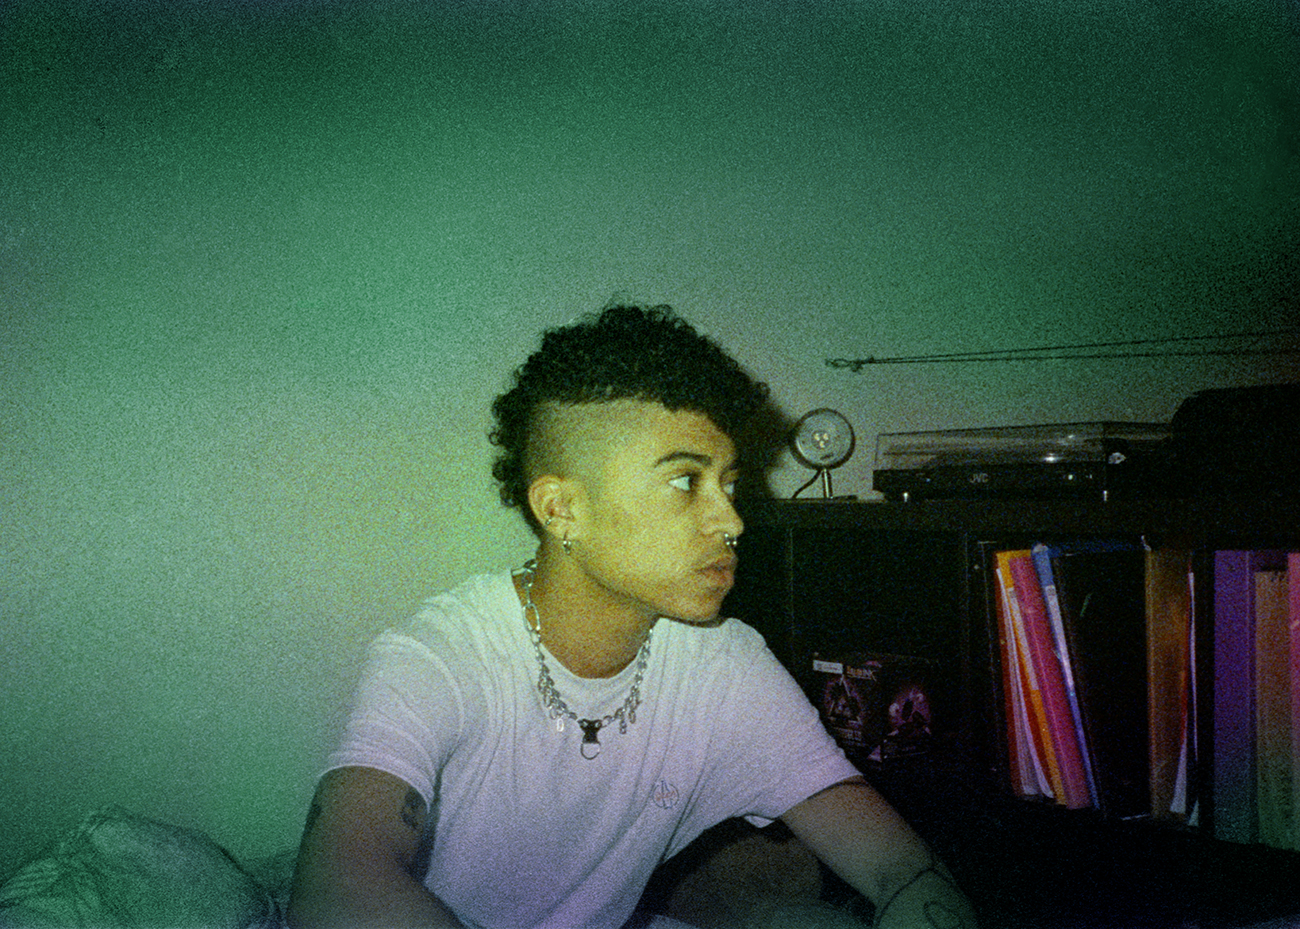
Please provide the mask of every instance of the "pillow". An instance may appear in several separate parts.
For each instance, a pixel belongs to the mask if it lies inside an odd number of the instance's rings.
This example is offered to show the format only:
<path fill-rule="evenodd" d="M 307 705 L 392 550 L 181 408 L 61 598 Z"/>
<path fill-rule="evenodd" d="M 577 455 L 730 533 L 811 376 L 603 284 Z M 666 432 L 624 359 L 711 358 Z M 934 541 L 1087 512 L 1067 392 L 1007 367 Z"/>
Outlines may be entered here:
<path fill-rule="evenodd" d="M 232 856 L 205 834 L 136 816 L 113 805 L 91 813 L 48 854 L 25 865 L 0 890 L 0 927 L 23 929 L 138 927 L 170 927 L 174 929 L 232 929 L 276 925 L 279 913 L 267 891 L 238 865 Z"/>

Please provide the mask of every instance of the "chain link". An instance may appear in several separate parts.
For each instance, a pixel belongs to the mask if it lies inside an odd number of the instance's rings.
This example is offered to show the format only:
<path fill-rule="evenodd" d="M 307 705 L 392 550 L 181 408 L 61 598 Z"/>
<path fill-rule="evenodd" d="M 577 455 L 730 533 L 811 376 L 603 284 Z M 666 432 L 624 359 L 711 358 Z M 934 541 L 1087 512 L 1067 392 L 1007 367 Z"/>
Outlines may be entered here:
<path fill-rule="evenodd" d="M 570 707 L 559 692 L 543 654 L 541 634 L 541 616 L 531 594 L 537 563 L 531 560 L 524 564 L 524 616 L 540 667 L 537 686 L 549 719 L 555 722 L 557 731 L 563 732 L 566 719 L 576 720 L 584 734 L 584 757 L 588 757 L 585 752 L 585 745 L 598 745 L 597 733 L 612 722 L 618 721 L 620 734 L 626 734 L 628 724 L 636 723 L 636 711 L 641 701 L 641 687 L 650 654 L 651 633 L 647 632 L 646 638 L 638 651 L 635 675 L 626 699 L 618 709 L 598 720 L 580 718 Z"/>

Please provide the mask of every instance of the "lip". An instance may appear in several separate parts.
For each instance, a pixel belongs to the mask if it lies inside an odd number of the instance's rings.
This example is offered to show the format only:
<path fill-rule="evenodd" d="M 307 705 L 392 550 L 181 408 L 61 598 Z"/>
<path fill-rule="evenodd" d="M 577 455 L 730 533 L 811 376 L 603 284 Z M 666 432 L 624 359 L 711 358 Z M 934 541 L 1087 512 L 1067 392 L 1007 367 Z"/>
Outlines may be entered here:
<path fill-rule="evenodd" d="M 721 586 L 729 588 L 734 584 L 736 568 L 739 560 L 733 554 L 718 559 L 706 565 L 701 569 L 701 573 L 715 580 Z"/>

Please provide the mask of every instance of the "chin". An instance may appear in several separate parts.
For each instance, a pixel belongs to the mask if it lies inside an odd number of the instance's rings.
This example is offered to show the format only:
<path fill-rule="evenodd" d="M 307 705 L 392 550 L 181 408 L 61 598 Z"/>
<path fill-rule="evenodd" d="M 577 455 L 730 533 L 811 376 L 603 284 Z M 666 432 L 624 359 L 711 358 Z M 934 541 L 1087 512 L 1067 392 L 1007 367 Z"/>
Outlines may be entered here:
<path fill-rule="evenodd" d="M 644 602 L 652 606 L 658 616 L 693 625 L 716 625 L 720 620 L 720 611 L 732 584 L 700 583 L 694 578 L 662 584 L 652 597 L 647 597 Z"/>
<path fill-rule="evenodd" d="M 709 602 L 700 604 L 686 605 L 679 604 L 674 608 L 669 608 L 662 612 L 663 616 L 689 625 L 706 626 L 718 625 L 722 620 L 720 613 L 721 602 Z"/>
<path fill-rule="evenodd" d="M 707 628 L 719 626 L 723 621 L 723 617 L 717 612 L 708 617 L 690 616 L 677 616 L 666 613 L 664 618 L 687 625 L 703 628 Z"/>

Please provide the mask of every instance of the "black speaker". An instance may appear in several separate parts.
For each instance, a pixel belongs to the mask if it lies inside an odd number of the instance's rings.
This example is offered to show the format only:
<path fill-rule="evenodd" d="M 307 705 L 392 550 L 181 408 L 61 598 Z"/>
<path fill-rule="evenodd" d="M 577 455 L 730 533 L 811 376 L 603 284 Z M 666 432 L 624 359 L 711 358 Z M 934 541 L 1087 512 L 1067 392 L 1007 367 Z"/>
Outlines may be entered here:
<path fill-rule="evenodd" d="M 1171 420 L 1174 475 L 1185 497 L 1205 497 L 1277 499 L 1300 497 L 1300 383 L 1205 390 L 1185 399 Z"/>

